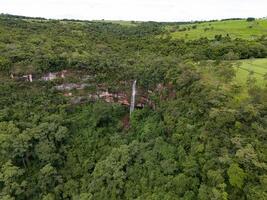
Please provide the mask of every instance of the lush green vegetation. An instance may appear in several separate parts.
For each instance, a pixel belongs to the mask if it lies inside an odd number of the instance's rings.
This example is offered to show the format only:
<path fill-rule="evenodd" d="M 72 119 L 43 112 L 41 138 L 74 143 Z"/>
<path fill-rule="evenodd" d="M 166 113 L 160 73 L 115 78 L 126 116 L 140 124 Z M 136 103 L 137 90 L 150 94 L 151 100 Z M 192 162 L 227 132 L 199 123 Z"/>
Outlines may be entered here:
<path fill-rule="evenodd" d="M 202 37 L 206 37 L 211 39 L 215 37 L 215 35 L 219 35 L 226 36 L 228 35 L 233 38 L 240 38 L 249 40 L 253 40 L 262 36 L 267 36 L 267 19 L 262 19 L 251 21 L 243 19 L 239 20 L 227 20 L 208 22 L 195 23 L 176 26 L 168 26 L 166 29 L 170 31 L 173 38 L 190 40 L 194 39 L 198 39 Z"/>
<path fill-rule="evenodd" d="M 250 77 L 254 77 L 256 81 L 259 86 L 264 86 L 266 85 L 267 63 L 267 59 L 253 59 L 251 60 L 245 60 L 238 62 L 236 68 L 237 72 L 236 77 L 238 82 L 245 84 L 249 78 Z"/>
<path fill-rule="evenodd" d="M 267 40 L 263 37 L 256 40 L 237 39 L 219 36 L 210 39 L 206 38 L 190 41 L 178 40 L 166 36 L 166 27 L 181 24 L 148 22 L 137 23 L 133 26 L 118 23 L 63 20 L 59 21 L 3 15 L 0 18 L 0 197 L 4 200 L 44 200 L 71 199 L 75 200 L 134 199 L 160 200 L 164 199 L 203 200 L 225 200 L 229 199 L 246 200 L 265 200 L 267 196 L 266 186 L 267 182 L 267 89 L 263 83 L 260 88 L 253 80 L 253 76 L 246 81 L 247 94 L 245 98 L 236 100 L 243 92 L 244 83 L 236 80 L 243 75 L 235 64 L 237 59 L 267 58 Z M 132 81 L 137 79 L 137 90 L 151 102 L 142 109 L 137 109 L 129 117 L 129 108 L 117 103 L 107 103 L 103 101 L 72 103 L 69 98 L 54 89 L 57 84 L 81 82 L 80 75 L 91 77 L 85 81 L 91 86 L 82 90 L 72 90 L 73 98 L 89 94 L 101 87 L 112 92 L 124 92 L 129 94 Z M 44 73 L 63 70 L 71 71 L 71 76 L 63 80 L 41 81 L 40 78 Z M 259 60 L 241 60 L 238 67 L 248 68 L 259 73 L 257 65 L 264 66 L 265 59 Z M 35 78 L 33 82 L 26 82 L 16 78 L 11 79 L 10 74 L 17 77 L 31 72 Z"/>

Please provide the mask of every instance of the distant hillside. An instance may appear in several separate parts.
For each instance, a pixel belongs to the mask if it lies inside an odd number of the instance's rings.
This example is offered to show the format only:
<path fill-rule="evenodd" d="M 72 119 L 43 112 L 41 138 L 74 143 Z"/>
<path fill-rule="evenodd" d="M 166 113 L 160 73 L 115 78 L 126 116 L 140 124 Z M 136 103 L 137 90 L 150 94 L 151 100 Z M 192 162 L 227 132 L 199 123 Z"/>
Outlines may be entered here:
<path fill-rule="evenodd" d="M 239 38 L 251 40 L 255 39 L 267 34 L 267 19 L 260 19 L 253 21 L 248 21 L 244 19 L 239 20 L 226 20 L 200 23 L 200 22 L 188 25 L 188 24 L 176 26 L 167 26 L 166 28 L 173 38 L 178 39 L 183 39 L 190 40 L 197 39 L 202 37 L 206 37 L 210 39 L 214 38 L 216 35 L 229 36 L 232 38 Z"/>

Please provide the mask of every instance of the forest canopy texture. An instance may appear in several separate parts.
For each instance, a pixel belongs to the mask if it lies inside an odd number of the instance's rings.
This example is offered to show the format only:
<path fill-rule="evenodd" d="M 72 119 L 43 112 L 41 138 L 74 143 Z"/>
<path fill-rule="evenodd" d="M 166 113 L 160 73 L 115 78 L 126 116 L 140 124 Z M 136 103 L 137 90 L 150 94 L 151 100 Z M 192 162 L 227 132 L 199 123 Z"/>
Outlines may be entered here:
<path fill-rule="evenodd" d="M 98 22 L 71 20 L 49 20 L 6 15 L 0 15 L 0 200 L 55 200 L 59 199 L 74 200 L 136 199 L 141 200 L 228 200 L 267 200 L 267 90 L 265 85 L 258 86 L 252 72 L 244 85 L 235 81 L 236 75 L 233 62 L 244 59 L 267 58 L 267 40 L 264 35 L 250 40 L 228 36 L 217 35 L 212 39 L 204 37 L 193 40 L 173 39 L 167 27 L 180 27 L 181 23 L 132 22 L 128 25 L 102 21 Z M 109 102 L 105 99 L 87 100 L 101 89 L 113 94 L 124 94 L 129 101 L 133 80 L 137 80 L 137 101 L 143 98 L 146 103 L 129 115 L 129 106 L 116 102 Z M 59 72 L 63 70 L 69 73 L 68 77 L 47 81 L 42 80 L 42 76 L 48 73 Z M 59 84 L 84 84 L 82 89 L 72 89 L 67 92 L 57 91 Z M 21 79 L 29 74 L 33 77 L 33 81 Z"/>

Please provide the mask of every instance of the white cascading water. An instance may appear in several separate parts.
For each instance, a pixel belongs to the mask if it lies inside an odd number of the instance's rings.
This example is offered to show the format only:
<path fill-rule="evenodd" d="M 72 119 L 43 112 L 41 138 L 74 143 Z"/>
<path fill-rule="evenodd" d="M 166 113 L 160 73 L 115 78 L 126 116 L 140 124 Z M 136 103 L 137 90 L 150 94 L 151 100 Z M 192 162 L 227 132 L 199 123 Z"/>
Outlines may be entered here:
<path fill-rule="evenodd" d="M 28 78 L 31 83 L 33 81 L 32 76 L 32 74 L 30 74 L 29 73 Z"/>
<path fill-rule="evenodd" d="M 132 93 L 131 100 L 130 111 L 130 115 L 134 110 L 135 106 L 135 102 L 136 90 L 136 82 L 138 81 L 135 80 L 132 86 Z"/>

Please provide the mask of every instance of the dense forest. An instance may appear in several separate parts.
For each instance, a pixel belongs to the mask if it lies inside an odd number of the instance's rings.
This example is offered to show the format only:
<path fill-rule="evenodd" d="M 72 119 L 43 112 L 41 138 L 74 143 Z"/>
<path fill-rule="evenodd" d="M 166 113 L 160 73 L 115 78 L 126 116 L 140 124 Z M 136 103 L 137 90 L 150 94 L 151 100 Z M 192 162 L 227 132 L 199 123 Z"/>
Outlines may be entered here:
<path fill-rule="evenodd" d="M 53 20 L 6 15 L 0 15 L 0 200 L 55 200 L 59 199 L 74 200 L 136 199 L 141 200 L 228 200 L 267 200 L 267 86 L 257 86 L 251 73 L 244 87 L 234 81 L 236 74 L 232 62 L 236 60 L 267 57 L 267 38 L 264 34 L 260 37 L 250 40 L 228 36 L 218 35 L 211 39 L 205 37 L 193 40 L 174 39 L 171 35 L 171 31 L 168 27 L 177 27 L 184 23 L 133 22 L 128 25 L 103 21 Z M 130 101 L 132 82 L 137 79 L 137 103 L 143 102 L 130 116 L 128 103 L 97 98 L 92 99 L 93 94 L 97 94 L 100 90 L 117 95 L 122 93 L 125 97 L 124 102 Z M 59 73 L 66 70 L 66 75 L 50 80 L 42 78 L 46 74 Z M 69 83 L 80 88 L 65 89 Z M 58 90 L 59 86 L 65 87 L 64 91 Z"/>

